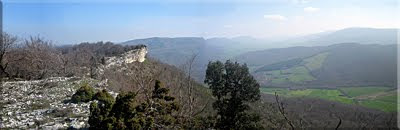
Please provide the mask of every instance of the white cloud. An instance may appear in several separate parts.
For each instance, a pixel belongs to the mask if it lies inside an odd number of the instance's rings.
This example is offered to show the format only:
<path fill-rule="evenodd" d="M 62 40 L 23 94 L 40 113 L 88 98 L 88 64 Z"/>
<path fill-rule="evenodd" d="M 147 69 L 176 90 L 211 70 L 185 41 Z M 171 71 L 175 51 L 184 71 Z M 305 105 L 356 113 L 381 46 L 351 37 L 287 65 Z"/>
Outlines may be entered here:
<path fill-rule="evenodd" d="M 283 21 L 288 19 L 284 16 L 276 14 L 271 14 L 273 15 L 264 15 L 264 18 L 267 19 L 277 21 Z"/>
<path fill-rule="evenodd" d="M 308 7 L 304 8 L 305 13 L 306 12 L 311 12 L 309 13 L 313 12 L 316 12 L 320 10 L 319 8 L 309 7 Z"/>

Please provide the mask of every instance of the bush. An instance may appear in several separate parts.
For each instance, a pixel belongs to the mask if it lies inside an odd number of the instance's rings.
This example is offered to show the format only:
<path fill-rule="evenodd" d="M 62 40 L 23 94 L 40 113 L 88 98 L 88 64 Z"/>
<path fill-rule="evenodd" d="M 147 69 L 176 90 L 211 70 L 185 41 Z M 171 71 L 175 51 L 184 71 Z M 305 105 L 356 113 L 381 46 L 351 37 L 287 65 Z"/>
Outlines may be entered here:
<path fill-rule="evenodd" d="M 77 91 L 72 97 L 71 100 L 73 103 L 86 102 L 87 102 L 91 101 L 95 93 L 94 89 L 89 85 L 86 83 L 84 83 Z"/>
<path fill-rule="evenodd" d="M 98 92 L 94 95 L 93 100 L 99 100 L 97 101 L 101 102 L 108 104 L 113 104 L 115 101 L 113 97 L 106 91 L 108 90 L 103 89 L 103 90 Z"/>
<path fill-rule="evenodd" d="M 104 90 L 101 92 L 97 93 L 95 97 L 99 102 L 93 102 L 90 106 L 90 115 L 89 119 L 90 129 L 164 129 L 172 129 L 174 124 L 176 120 L 172 113 L 177 111 L 179 109 L 178 104 L 174 101 L 175 97 L 168 96 L 169 89 L 162 87 L 160 82 L 156 81 L 154 88 L 150 95 L 151 98 L 146 102 L 140 103 L 135 100 L 136 95 L 134 92 L 124 93 L 119 94 L 114 102 L 111 95 L 110 95 Z"/>
<path fill-rule="evenodd" d="M 214 128 L 216 120 L 216 117 L 212 116 L 199 116 L 195 117 L 193 121 L 194 121 L 194 125 L 192 126 L 188 126 L 189 128 L 202 129 L 210 129 Z"/>
<path fill-rule="evenodd" d="M 136 94 L 132 92 L 128 92 L 130 93 L 122 93 L 118 95 L 115 103 L 113 104 L 109 104 L 100 100 L 99 101 L 98 103 L 94 102 L 91 103 L 90 108 L 90 115 L 89 120 L 90 128 L 88 129 L 140 129 L 141 125 L 139 124 L 143 123 L 143 121 L 137 120 L 133 120 L 136 115 L 135 106 L 136 108 L 137 104 L 135 101 Z M 95 95 L 101 95 L 100 91 L 99 93 Z"/>

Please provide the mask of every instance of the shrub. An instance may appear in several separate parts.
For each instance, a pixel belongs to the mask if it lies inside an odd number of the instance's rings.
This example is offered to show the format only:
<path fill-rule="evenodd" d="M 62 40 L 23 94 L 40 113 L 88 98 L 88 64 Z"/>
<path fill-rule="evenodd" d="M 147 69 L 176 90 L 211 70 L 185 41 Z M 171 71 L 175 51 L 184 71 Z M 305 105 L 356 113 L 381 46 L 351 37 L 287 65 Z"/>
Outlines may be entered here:
<path fill-rule="evenodd" d="M 188 126 L 189 128 L 202 129 L 210 129 L 214 128 L 216 120 L 216 117 L 212 116 L 199 116 L 195 117 L 193 121 L 194 121 L 194 122 L 193 126 Z"/>
<path fill-rule="evenodd" d="M 175 97 L 168 96 L 169 89 L 162 87 L 160 82 L 157 80 L 153 91 L 151 92 L 149 101 L 140 103 L 135 100 L 136 95 L 134 92 L 124 93 L 119 94 L 116 99 L 115 103 L 111 96 L 104 90 L 101 92 L 97 93 L 95 97 L 99 102 L 93 102 L 90 106 L 90 115 L 89 119 L 90 129 L 153 129 L 172 128 L 176 120 L 172 113 L 177 111 L 179 109 L 178 104 L 174 101 Z"/>
<path fill-rule="evenodd" d="M 84 83 L 77 91 L 72 97 L 71 100 L 73 103 L 86 102 L 87 102 L 91 101 L 93 97 L 95 92 L 93 88 L 89 85 L 86 83 Z"/>
<path fill-rule="evenodd" d="M 98 92 L 94 95 L 93 100 L 98 100 L 100 102 L 107 103 L 105 104 L 110 104 L 110 105 L 114 103 L 115 101 L 113 97 L 106 91 L 108 90 L 103 89 L 103 90 Z"/>
<path fill-rule="evenodd" d="M 132 92 L 128 92 L 130 93 L 122 93 L 117 96 L 117 101 L 113 104 L 109 104 L 100 100 L 99 101 L 98 103 L 94 102 L 91 103 L 90 108 L 90 115 L 89 119 L 90 129 L 140 129 L 142 121 L 138 120 L 135 118 L 136 114 L 135 108 L 137 105 L 135 101 L 136 94 Z M 97 94 L 95 95 L 100 95 L 100 92 Z"/>

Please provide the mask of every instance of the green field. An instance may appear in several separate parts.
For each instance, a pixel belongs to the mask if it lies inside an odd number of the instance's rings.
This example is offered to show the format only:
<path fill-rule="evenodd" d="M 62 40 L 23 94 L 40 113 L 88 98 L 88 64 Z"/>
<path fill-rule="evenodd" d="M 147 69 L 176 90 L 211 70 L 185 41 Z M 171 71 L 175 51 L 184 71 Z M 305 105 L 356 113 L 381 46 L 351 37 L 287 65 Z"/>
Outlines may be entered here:
<path fill-rule="evenodd" d="M 384 92 L 390 89 L 391 88 L 385 87 L 347 87 L 345 88 L 340 88 L 341 90 L 345 92 L 348 96 L 355 97 L 366 95 L 370 95 L 375 93 Z"/>
<path fill-rule="evenodd" d="M 376 98 L 376 100 L 378 100 L 386 102 L 397 102 L 398 97 L 397 96 L 397 92 L 396 91 L 392 91 L 387 94 L 387 95 Z"/>
<path fill-rule="evenodd" d="M 390 90 L 390 88 L 384 87 L 348 87 L 350 88 L 328 89 L 304 89 L 292 90 L 285 88 L 262 88 L 260 89 L 263 93 L 272 94 L 276 93 L 281 96 L 290 98 L 301 97 L 306 97 L 323 99 L 331 101 L 339 102 L 347 104 L 355 104 L 374 109 L 377 109 L 388 112 L 395 111 L 397 110 L 397 94 L 396 90 Z M 346 95 L 347 92 L 347 97 Z"/>
<path fill-rule="evenodd" d="M 350 104 L 354 104 L 353 99 L 346 97 L 338 90 L 331 90 L 319 89 L 316 89 L 312 90 L 312 91 L 309 96 L 312 97 L 314 97 L 328 100 L 333 101 L 341 102 L 343 103 Z"/>
<path fill-rule="evenodd" d="M 352 104 L 359 105 L 370 108 L 377 109 L 384 111 L 397 111 L 397 92 L 393 88 L 380 86 L 350 86 L 348 87 L 342 87 L 335 89 L 298 89 L 276 88 L 261 88 L 261 91 L 265 93 L 272 94 L 276 92 L 281 96 L 290 98 L 295 97 L 306 97 L 323 99 L 331 101 L 339 102 L 347 104 Z M 329 54 L 328 52 L 324 52 L 304 59 L 299 59 L 303 61 L 298 62 L 298 60 L 292 60 L 271 65 L 263 69 L 270 71 L 266 71 L 266 78 L 270 83 L 275 84 L 302 84 L 310 81 L 317 80 L 313 76 L 311 72 L 312 71 L 320 69 L 325 61 Z M 273 68 L 275 68 L 281 69 L 279 70 Z"/>
<path fill-rule="evenodd" d="M 329 53 L 321 53 L 314 56 L 302 60 L 300 64 L 286 69 L 267 71 L 267 74 L 266 72 L 268 78 L 273 84 L 290 83 L 300 84 L 309 81 L 317 80 L 312 76 L 310 71 L 316 70 L 320 68 L 325 60 Z"/>
<path fill-rule="evenodd" d="M 267 94 L 274 94 L 275 92 L 279 94 L 280 95 L 288 95 L 286 94 L 290 91 L 288 89 L 284 88 L 267 88 L 264 87 L 260 88 L 260 91 Z"/>
<path fill-rule="evenodd" d="M 300 67 L 295 67 L 283 70 L 279 70 L 271 71 L 267 72 L 269 78 L 270 77 L 271 82 L 276 84 L 288 82 L 295 83 L 302 83 L 305 81 L 310 81 L 315 80 L 315 79 L 304 66 L 298 66 Z"/>
<path fill-rule="evenodd" d="M 311 70 L 315 70 L 321 68 L 325 60 L 329 53 L 327 52 L 323 53 L 321 53 L 311 57 L 303 60 L 304 63 L 305 61 L 305 65 L 309 70 L 313 71 Z"/>

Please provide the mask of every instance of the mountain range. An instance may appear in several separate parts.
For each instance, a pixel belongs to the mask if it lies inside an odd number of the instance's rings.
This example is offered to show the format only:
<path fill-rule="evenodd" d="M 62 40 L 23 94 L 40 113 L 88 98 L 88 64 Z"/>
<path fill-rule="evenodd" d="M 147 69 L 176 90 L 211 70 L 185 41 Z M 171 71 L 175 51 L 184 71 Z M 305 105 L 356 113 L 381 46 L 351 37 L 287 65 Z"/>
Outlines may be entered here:
<path fill-rule="evenodd" d="M 323 86 L 327 87 L 338 86 L 395 86 L 396 82 L 396 58 L 397 54 L 396 49 L 396 45 L 379 45 L 375 44 L 369 45 L 364 45 L 356 43 L 343 43 L 328 46 L 312 47 L 296 47 L 280 49 L 272 49 L 254 53 L 248 53 L 245 55 L 240 56 L 239 61 L 248 63 L 250 67 L 253 67 L 252 71 L 260 83 L 267 86 L 281 86 L 285 87 L 296 86 Z M 262 59 L 259 55 L 263 55 Z"/>
<path fill-rule="evenodd" d="M 398 29 L 389 29 L 364 28 L 348 28 L 340 30 L 324 32 L 320 33 L 303 36 L 286 40 L 282 41 L 292 46 L 323 46 L 342 43 L 349 43 L 372 44 L 396 44 L 397 42 L 397 33 Z"/>
<path fill-rule="evenodd" d="M 299 86 L 315 85 L 320 86 L 371 85 L 385 85 L 394 86 L 396 77 L 396 55 L 397 29 L 352 28 L 314 34 L 278 41 L 267 40 L 248 37 L 220 38 L 185 37 L 169 38 L 157 37 L 142 39 L 131 40 L 121 43 L 124 45 L 134 45 L 143 44 L 147 46 L 152 50 L 148 55 L 165 63 L 177 66 L 181 66 L 186 63 L 192 56 L 196 55 L 193 67 L 193 75 L 196 80 L 202 82 L 204 78 L 206 66 L 209 61 L 218 60 L 232 60 L 247 64 L 252 72 L 263 85 L 273 85 L 286 87 L 294 85 Z M 275 71 L 282 71 L 278 73 Z"/>

